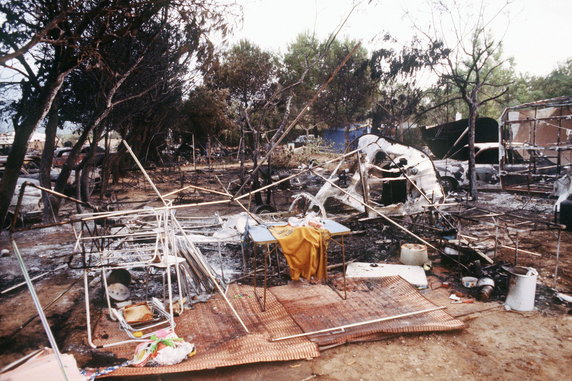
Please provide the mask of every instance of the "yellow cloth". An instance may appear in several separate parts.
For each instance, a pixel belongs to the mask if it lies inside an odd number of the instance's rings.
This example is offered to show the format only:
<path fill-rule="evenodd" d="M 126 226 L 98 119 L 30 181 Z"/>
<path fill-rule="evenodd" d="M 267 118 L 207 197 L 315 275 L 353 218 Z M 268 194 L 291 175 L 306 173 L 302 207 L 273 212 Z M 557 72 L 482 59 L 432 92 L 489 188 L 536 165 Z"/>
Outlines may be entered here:
<path fill-rule="evenodd" d="M 327 246 L 330 235 L 329 231 L 325 229 L 318 229 L 311 227 L 273 226 L 268 229 L 278 241 L 289 266 L 291 279 L 298 280 L 300 276 L 310 280 L 314 276 L 317 280 L 325 279 L 327 275 Z"/>

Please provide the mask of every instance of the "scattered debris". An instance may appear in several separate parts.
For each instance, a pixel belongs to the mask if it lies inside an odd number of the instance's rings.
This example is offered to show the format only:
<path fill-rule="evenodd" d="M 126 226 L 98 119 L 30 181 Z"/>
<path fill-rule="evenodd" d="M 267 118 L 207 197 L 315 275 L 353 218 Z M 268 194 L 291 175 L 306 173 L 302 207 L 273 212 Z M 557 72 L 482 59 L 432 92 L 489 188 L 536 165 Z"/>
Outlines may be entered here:
<path fill-rule="evenodd" d="M 570 295 L 565 294 L 561 293 L 556 293 L 555 296 L 558 299 L 563 302 L 568 303 L 572 303 L 572 296 Z"/>
<path fill-rule="evenodd" d="M 433 205 L 444 201 L 444 193 L 438 179 L 437 174 L 432 162 L 426 154 L 419 150 L 372 134 L 367 134 L 358 139 L 358 150 L 354 152 L 355 158 L 353 166 L 354 171 L 348 183 L 345 173 L 342 185 L 347 185 L 344 190 L 331 184 L 339 181 L 338 173 L 341 163 L 329 176 L 328 180 L 317 193 L 315 199 L 322 207 L 328 199 L 334 198 L 346 205 L 360 212 L 367 212 L 372 216 L 371 210 L 366 210 L 365 203 L 386 214 L 392 214 L 413 213 L 422 211 L 424 205 Z"/>
<path fill-rule="evenodd" d="M 444 330 L 463 328 L 462 322 L 454 321 L 438 307 L 412 308 L 421 288 L 423 293 L 443 292 L 445 300 L 439 303 L 457 309 L 466 309 L 493 300 L 506 301 L 506 309 L 527 310 L 535 305 L 533 286 L 537 280 L 559 282 L 561 226 L 548 219 L 543 220 L 454 203 L 446 204 L 437 172 L 429 156 L 414 148 L 372 135 L 366 135 L 357 142 L 359 148 L 326 162 L 338 165 L 334 170 L 317 162 L 274 178 L 263 187 L 281 190 L 273 192 L 287 200 L 294 190 L 298 192 L 288 211 L 257 215 L 245 201 L 262 188 L 233 197 L 217 176 L 210 184 L 220 184 L 220 191 L 201 185 L 181 185 L 180 190 L 160 192 L 148 172 L 143 173 L 161 205 L 143 200 L 140 207 L 78 215 L 73 227 L 76 239 L 73 255 L 65 266 L 83 275 L 86 300 L 86 323 L 78 325 L 87 331 L 87 341 L 94 351 L 114 351 L 116 360 L 108 368 L 95 370 L 92 374 L 143 375 L 164 367 L 183 362 L 180 369 L 193 370 L 260 361 L 273 361 L 287 347 L 295 352 L 288 359 L 316 356 L 317 349 L 306 337 L 323 348 L 350 340 L 378 339 L 397 332 L 406 332 L 418 322 L 415 332 L 429 331 L 437 323 L 426 320 L 438 316 L 448 322 L 440 327 Z M 252 232 L 280 221 L 322 229 L 332 217 L 339 219 L 353 235 L 347 248 L 357 248 L 346 261 L 345 246 L 332 248 L 332 265 L 325 266 L 327 282 L 336 286 L 333 290 L 313 281 L 287 283 L 289 266 L 278 250 L 266 254 L 264 268 L 257 264 L 252 242 L 244 239 Z M 192 191 L 194 200 L 202 199 L 202 206 L 233 205 L 239 208 L 224 216 L 212 209 L 196 211 L 199 204 L 176 203 L 184 189 Z M 550 252 L 527 241 L 538 230 L 554 235 Z M 260 308 L 260 294 L 240 282 L 255 283 L 263 276 L 269 292 L 264 301 L 265 313 Z M 518 274 L 517 268 L 549 259 L 550 264 L 535 273 Z M 326 325 L 326 305 L 331 306 L 333 294 L 337 299 L 335 319 Z M 378 315 L 364 318 L 360 316 L 368 302 L 375 306 Z M 253 344 L 269 353 L 249 355 L 247 348 Z M 570 296 L 554 291 L 550 296 L 570 304 Z M 226 351 L 234 356 L 215 361 L 216 351 Z M 305 187 L 309 183 L 322 186 L 314 195 Z M 285 327 L 280 327 L 276 315 L 291 319 Z M 382 295 L 395 297 L 392 312 Z M 354 214 L 332 215 L 332 209 L 346 213 L 348 205 Z M 1 294 L 17 290 L 16 279 Z M 343 286 L 347 300 L 343 301 L 335 291 Z M 273 210 L 287 210 L 288 200 Z M 51 272 L 43 272 L 33 279 L 47 278 Z M 301 214 L 294 204 L 305 204 Z M 201 350 L 189 360 L 195 349 L 193 343 Z M 146 366 L 140 373 L 133 365 Z M 547 276 L 547 266 L 556 266 Z M 211 333 L 209 323 L 218 324 Z M 234 355 L 244 349 L 245 357 Z M 345 205 L 336 210 L 335 202 Z M 133 357 L 134 345 L 140 346 Z M 261 245 L 277 244 L 264 241 Z"/>

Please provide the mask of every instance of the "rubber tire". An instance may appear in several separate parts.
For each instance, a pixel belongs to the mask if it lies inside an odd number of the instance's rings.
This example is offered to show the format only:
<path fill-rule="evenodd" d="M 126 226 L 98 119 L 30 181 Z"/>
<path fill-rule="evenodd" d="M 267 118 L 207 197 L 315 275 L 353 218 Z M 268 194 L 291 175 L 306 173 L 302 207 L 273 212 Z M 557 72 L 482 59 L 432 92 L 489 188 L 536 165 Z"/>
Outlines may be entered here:
<path fill-rule="evenodd" d="M 458 189 L 458 181 L 451 177 L 443 177 L 439 180 L 442 186 L 445 193 L 446 194 L 447 194 Z"/>
<path fill-rule="evenodd" d="M 277 212 L 276 208 L 275 208 L 272 206 L 267 204 L 263 204 L 255 207 L 254 212 L 256 214 L 274 213 Z"/>

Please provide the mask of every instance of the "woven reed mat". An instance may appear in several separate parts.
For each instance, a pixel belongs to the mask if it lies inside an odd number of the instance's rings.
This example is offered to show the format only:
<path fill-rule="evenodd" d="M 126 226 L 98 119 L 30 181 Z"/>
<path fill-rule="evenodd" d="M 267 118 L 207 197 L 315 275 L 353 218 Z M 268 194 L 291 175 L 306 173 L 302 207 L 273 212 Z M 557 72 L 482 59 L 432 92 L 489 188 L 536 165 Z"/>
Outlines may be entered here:
<path fill-rule="evenodd" d="M 233 314 L 221 295 L 217 294 L 206 303 L 195 304 L 194 309 L 186 311 L 182 316 L 175 318 L 176 324 L 175 332 L 187 341 L 196 344 L 196 355 L 176 365 L 157 367 L 129 367 L 119 368 L 108 376 L 132 376 L 183 372 L 208 369 L 257 362 L 284 361 L 311 358 L 319 356 L 317 345 L 304 338 L 279 342 L 269 342 L 271 336 L 281 336 L 297 334 L 302 332 L 283 307 L 271 294 L 267 291 L 266 312 L 262 312 L 254 296 L 252 287 L 234 284 L 229 287 L 227 296 L 251 332 L 247 334 Z M 119 330 L 118 324 L 102 316 L 94 331 L 94 343 L 98 345 L 127 338 L 126 334 Z M 104 349 L 114 353 L 119 357 L 129 359 L 133 357 L 135 344 L 129 344 Z M 110 337 L 105 341 L 102 337 Z M 259 287 L 258 292 L 263 295 Z"/>
<path fill-rule="evenodd" d="M 291 284 L 286 286 L 276 287 L 269 289 L 284 306 L 288 312 L 304 332 L 310 332 L 417 311 L 437 307 L 417 291 L 417 289 L 399 276 L 390 276 L 379 278 L 357 278 L 347 279 L 347 299 L 343 300 L 336 292 L 326 285 Z M 315 334 L 307 337 L 322 347 L 348 342 L 369 341 L 396 334 L 455 330 L 465 328 L 464 323 L 454 318 L 441 309 L 422 314 L 349 328 L 341 332 Z M 343 290 L 342 282 L 337 280 L 337 290 Z M 274 334 L 274 338 L 282 337 Z"/>

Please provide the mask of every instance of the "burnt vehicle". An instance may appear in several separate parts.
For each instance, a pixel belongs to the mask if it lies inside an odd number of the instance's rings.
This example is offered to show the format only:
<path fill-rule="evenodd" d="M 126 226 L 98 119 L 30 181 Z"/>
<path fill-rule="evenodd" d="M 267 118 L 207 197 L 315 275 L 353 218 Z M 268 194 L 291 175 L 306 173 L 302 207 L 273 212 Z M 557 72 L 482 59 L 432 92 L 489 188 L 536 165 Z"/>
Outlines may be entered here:
<path fill-rule="evenodd" d="M 500 188 L 499 166 L 498 163 L 499 147 L 498 143 L 475 143 L 475 167 L 477 179 L 477 188 L 483 189 Z M 457 160 L 449 158 L 434 161 L 435 166 L 438 171 L 440 177 L 440 181 L 446 193 L 470 187 L 469 186 L 468 163 L 468 145 L 451 155 L 462 160 Z"/>
<path fill-rule="evenodd" d="M 63 147 L 61 148 L 57 148 L 54 153 L 52 164 L 53 167 L 62 167 L 67 160 L 72 150 L 72 147 Z M 105 149 L 101 147 L 97 146 L 95 156 L 95 165 L 100 166 L 103 161 L 105 154 Z M 86 146 L 81 149 L 79 154 L 75 161 L 75 166 L 79 165 L 83 161 L 90 151 L 90 146 Z"/>
<path fill-rule="evenodd" d="M 456 121 L 438 125 L 420 127 L 422 138 L 435 157 L 434 163 L 439 173 L 440 180 L 446 193 L 469 187 L 468 164 L 469 155 L 468 140 L 468 119 L 461 119 Z M 494 118 L 481 117 L 476 120 L 475 135 L 475 153 L 477 184 L 477 188 L 484 189 L 496 188 L 500 186 L 499 173 L 499 124 Z"/>
<path fill-rule="evenodd" d="M 35 184 L 33 185 L 39 186 L 40 184 L 38 179 L 28 177 L 20 176 L 17 181 L 15 191 L 11 200 L 7 216 L 4 222 L 4 228 L 9 227 L 12 223 L 14 216 L 17 213 L 18 218 L 16 222 L 21 225 L 25 222 L 37 221 L 41 220 L 42 206 L 42 193 L 39 189 L 24 183 Z M 21 195 L 20 203 L 18 206 L 18 201 Z"/>
<path fill-rule="evenodd" d="M 444 202 L 444 193 L 435 168 L 429 156 L 420 150 L 374 134 L 365 134 L 357 140 L 356 154 L 351 156 L 351 168 L 342 168 L 341 164 L 330 174 L 328 179 L 315 195 L 309 198 L 309 208 L 318 207 L 321 211 L 325 210 L 326 203 L 334 200 L 357 211 L 375 215 L 365 205 L 387 215 L 401 215 L 422 212 L 425 206 L 438 204 Z M 297 197 L 295 202 L 300 202 L 301 197 Z"/>

